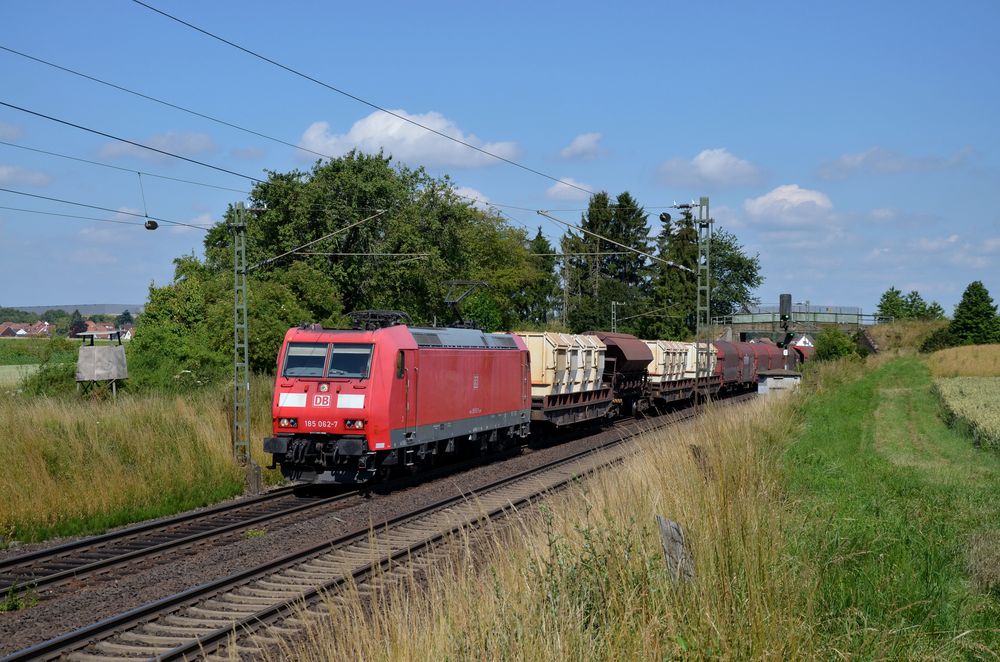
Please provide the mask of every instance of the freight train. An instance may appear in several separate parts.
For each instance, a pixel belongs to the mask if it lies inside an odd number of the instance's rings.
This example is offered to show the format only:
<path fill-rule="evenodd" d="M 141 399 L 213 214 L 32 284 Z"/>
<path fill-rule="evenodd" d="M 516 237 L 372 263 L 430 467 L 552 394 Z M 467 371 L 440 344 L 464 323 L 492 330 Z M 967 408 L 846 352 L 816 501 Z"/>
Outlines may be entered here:
<path fill-rule="evenodd" d="M 272 408 L 273 436 L 264 439 L 264 448 L 289 480 L 311 483 L 362 484 L 400 469 L 415 470 L 449 456 L 490 451 L 521 444 L 534 428 L 600 424 L 614 418 L 666 407 L 673 403 L 755 389 L 758 373 L 768 370 L 793 370 L 810 355 L 810 348 L 789 347 L 786 351 L 770 343 L 713 342 L 699 352 L 696 344 L 657 340 L 642 340 L 628 334 L 597 331 L 577 335 L 546 332 L 487 333 L 469 328 L 422 328 L 396 324 L 378 328 L 338 330 L 311 325 L 289 329 L 280 348 Z"/>

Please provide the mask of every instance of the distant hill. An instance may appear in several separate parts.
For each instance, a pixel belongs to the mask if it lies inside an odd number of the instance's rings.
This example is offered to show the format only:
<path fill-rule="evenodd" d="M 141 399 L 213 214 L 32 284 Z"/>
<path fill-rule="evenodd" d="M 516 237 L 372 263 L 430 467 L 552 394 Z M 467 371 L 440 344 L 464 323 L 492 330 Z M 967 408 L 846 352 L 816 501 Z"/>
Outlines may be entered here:
<path fill-rule="evenodd" d="M 79 310 L 82 316 L 86 316 L 98 314 L 103 314 L 118 315 L 127 310 L 134 315 L 142 312 L 144 304 L 75 304 L 73 305 L 20 306 L 11 306 L 11 308 L 29 313 L 40 315 L 49 310 L 62 310 L 70 314 L 75 310 Z"/>

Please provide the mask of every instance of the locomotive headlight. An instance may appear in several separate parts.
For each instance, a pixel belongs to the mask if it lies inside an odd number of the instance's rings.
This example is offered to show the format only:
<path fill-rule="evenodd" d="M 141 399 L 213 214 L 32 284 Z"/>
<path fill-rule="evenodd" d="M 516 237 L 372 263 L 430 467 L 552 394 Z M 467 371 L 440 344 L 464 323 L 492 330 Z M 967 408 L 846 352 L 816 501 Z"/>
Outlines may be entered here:
<path fill-rule="evenodd" d="M 280 418 L 279 421 L 279 427 L 297 427 L 297 418 Z"/>
<path fill-rule="evenodd" d="M 281 418 L 279 421 L 279 426 L 282 427 L 289 427 L 289 419 L 285 418 Z"/>
<path fill-rule="evenodd" d="M 324 393 L 329 391 L 329 384 L 327 383 L 321 383 L 319 386 L 319 391 Z"/>

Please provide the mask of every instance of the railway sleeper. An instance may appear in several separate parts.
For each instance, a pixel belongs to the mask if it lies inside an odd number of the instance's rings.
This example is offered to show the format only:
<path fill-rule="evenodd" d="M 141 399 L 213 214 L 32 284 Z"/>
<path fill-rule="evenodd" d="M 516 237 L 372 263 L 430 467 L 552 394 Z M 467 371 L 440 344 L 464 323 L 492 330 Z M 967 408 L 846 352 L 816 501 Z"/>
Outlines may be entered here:
<path fill-rule="evenodd" d="M 243 591 L 239 594 L 248 597 L 270 600 L 285 600 L 299 593 L 299 591 L 287 590 L 268 590 L 252 587 L 246 587 L 240 590 Z"/>
<path fill-rule="evenodd" d="M 120 641 L 134 642 L 159 646 L 166 646 L 173 648 L 188 642 L 198 634 L 190 633 L 170 636 L 166 635 L 149 634 L 132 631 L 126 631 L 117 636 Z"/>
<path fill-rule="evenodd" d="M 67 655 L 65 658 L 73 662 L 120 662 L 123 658 L 120 654 L 112 656 L 77 651 Z M 123 659 L 140 659 L 138 658 L 125 658 Z"/>
<path fill-rule="evenodd" d="M 301 592 L 301 584 L 299 583 L 288 582 L 282 583 L 262 579 L 254 582 L 253 586 L 263 588 L 288 595 L 295 595 Z"/>
<path fill-rule="evenodd" d="M 144 630 L 155 633 L 159 633 L 163 635 L 181 635 L 186 636 L 206 634 L 214 631 L 218 628 L 212 626 L 206 625 L 200 627 L 192 625 L 183 626 L 179 625 L 170 625 L 157 622 L 150 622 L 143 625 Z"/>
<path fill-rule="evenodd" d="M 311 572 L 301 569 L 287 569 L 282 574 L 287 577 L 298 579 L 306 580 L 310 582 L 319 582 L 324 583 L 335 577 L 337 573 L 331 572 Z"/>
<path fill-rule="evenodd" d="M 95 648 L 103 652 L 120 655 L 152 657 L 152 655 L 162 653 L 171 650 L 175 646 L 153 645 L 146 646 L 135 644 L 123 644 L 112 641 L 101 641 L 95 644 Z"/>
<path fill-rule="evenodd" d="M 285 594 L 274 596 L 263 596 L 249 595 L 242 593 L 238 594 L 234 593 L 229 595 L 228 600 L 238 601 L 243 604 L 253 604 L 265 606 L 273 604 L 277 600 L 282 602 L 285 598 Z"/>
<path fill-rule="evenodd" d="M 169 614 L 160 619 L 167 624 L 174 625 L 181 627 L 210 628 L 214 630 L 226 625 L 232 624 L 234 621 L 231 615 L 226 615 L 225 617 L 199 618 L 177 614 Z"/>
<path fill-rule="evenodd" d="M 344 566 L 344 563 L 327 563 L 320 565 L 310 562 L 299 567 L 309 572 L 320 573 L 334 573 L 341 572 Z"/>
<path fill-rule="evenodd" d="M 229 623 L 235 623 L 239 618 L 256 612 L 258 610 L 251 608 L 247 608 L 240 612 L 234 613 L 230 611 L 215 610 L 203 607 L 190 607 L 184 612 L 193 616 L 210 618 L 218 618 L 225 619 L 222 624 Z"/>
<path fill-rule="evenodd" d="M 224 598 L 218 598 L 208 601 L 203 604 L 203 608 L 225 612 L 250 613 L 254 613 L 260 609 L 260 603 L 244 602 L 227 596 Z M 274 604 L 274 600 L 265 605 Z"/>

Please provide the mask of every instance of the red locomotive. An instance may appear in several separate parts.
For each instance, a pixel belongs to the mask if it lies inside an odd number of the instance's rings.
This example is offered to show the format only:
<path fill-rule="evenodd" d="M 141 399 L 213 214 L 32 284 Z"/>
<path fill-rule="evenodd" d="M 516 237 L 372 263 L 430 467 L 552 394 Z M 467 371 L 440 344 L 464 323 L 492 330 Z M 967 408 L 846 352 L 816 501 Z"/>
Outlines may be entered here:
<path fill-rule="evenodd" d="M 508 334 L 491 334 L 472 329 L 416 328 L 399 325 L 371 330 L 332 330 L 312 326 L 289 329 L 280 352 L 273 404 L 274 437 L 264 439 L 264 446 L 288 479 L 318 483 L 359 483 L 373 478 L 380 470 L 423 463 L 439 453 L 455 452 L 473 444 L 483 449 L 522 438 L 528 433 L 531 404 L 528 351 L 519 337 Z"/>

